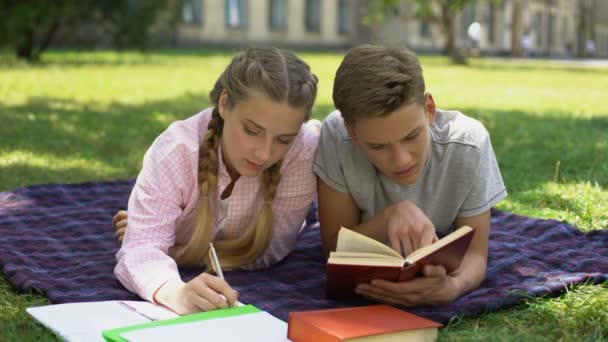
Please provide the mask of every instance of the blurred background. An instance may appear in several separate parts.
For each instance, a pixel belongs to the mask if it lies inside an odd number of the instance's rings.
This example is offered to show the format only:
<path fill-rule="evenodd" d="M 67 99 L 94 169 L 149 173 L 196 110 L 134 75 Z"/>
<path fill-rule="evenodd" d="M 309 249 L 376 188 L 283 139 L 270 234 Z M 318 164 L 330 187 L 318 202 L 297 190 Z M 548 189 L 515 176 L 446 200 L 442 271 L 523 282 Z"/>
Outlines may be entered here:
<path fill-rule="evenodd" d="M 0 44 L 13 50 L 19 58 L 37 60 L 43 52 L 51 46 L 93 48 L 210 47 L 240 47 L 259 44 L 311 49 L 341 49 L 365 42 L 375 42 L 405 45 L 418 52 L 446 54 L 461 62 L 465 55 L 489 55 L 523 57 L 579 58 L 608 57 L 608 1 L 595 0 L 321 0 L 64 0 L 1 0 L 0 5 Z"/>

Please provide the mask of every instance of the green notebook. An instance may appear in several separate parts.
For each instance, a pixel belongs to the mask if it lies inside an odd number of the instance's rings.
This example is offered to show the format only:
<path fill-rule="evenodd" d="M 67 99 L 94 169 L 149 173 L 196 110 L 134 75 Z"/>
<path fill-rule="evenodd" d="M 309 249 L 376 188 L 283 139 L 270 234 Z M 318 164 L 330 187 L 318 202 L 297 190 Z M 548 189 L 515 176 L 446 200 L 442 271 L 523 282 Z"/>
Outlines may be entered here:
<path fill-rule="evenodd" d="M 104 331 L 103 336 L 107 341 L 118 342 L 125 342 L 129 341 L 125 336 L 134 336 L 139 334 L 141 340 L 141 334 L 153 334 L 158 337 L 167 332 L 168 328 L 172 330 L 171 335 L 177 340 L 188 340 L 181 338 L 180 334 L 187 334 L 192 335 L 194 331 L 198 331 L 201 335 L 205 335 L 216 326 L 230 324 L 239 324 L 239 329 L 227 329 L 221 328 L 223 332 L 231 332 L 240 330 L 244 337 L 261 333 L 258 331 L 252 331 L 246 326 L 257 327 L 261 325 L 257 322 L 260 318 L 269 323 L 270 329 L 266 328 L 263 333 L 276 336 L 280 339 L 283 335 L 286 339 L 286 323 L 251 305 L 245 305 L 238 307 L 198 313 L 167 320 L 151 322 Z M 222 320 L 224 317 L 235 321 L 232 323 L 227 320 Z M 202 321 L 208 321 L 202 325 Z"/>

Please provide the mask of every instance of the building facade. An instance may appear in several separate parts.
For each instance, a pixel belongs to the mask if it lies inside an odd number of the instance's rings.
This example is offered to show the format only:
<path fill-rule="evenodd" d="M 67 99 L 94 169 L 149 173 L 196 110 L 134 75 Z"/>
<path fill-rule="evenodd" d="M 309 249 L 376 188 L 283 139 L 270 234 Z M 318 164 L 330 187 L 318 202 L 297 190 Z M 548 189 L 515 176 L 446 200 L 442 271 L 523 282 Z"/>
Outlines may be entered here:
<path fill-rule="evenodd" d="M 440 27 L 431 21 L 414 18 L 414 2 L 402 0 L 395 13 L 387 13 L 382 21 L 367 25 L 361 24 L 369 14 L 374 0 L 185 0 L 182 15 L 182 21 L 176 28 L 176 42 L 178 46 L 194 46 L 206 44 L 239 45 L 270 44 L 284 46 L 331 48 L 343 48 L 366 42 L 401 44 L 419 51 L 440 51 L 443 47 L 445 38 Z M 455 46 L 464 48 L 475 46 L 482 54 L 563 57 L 608 57 L 608 1 L 600 0 L 505 0 L 499 3 L 474 1 L 452 17 Z M 477 24 L 478 34 L 473 41 L 469 32 L 472 23 Z"/>
<path fill-rule="evenodd" d="M 357 37 L 368 29 L 358 24 L 365 12 L 358 11 L 368 2 L 359 0 L 186 0 L 183 9 L 183 21 L 177 28 L 177 45 L 195 45 L 205 43 L 230 44 L 269 44 L 314 47 L 347 47 L 358 41 Z"/>

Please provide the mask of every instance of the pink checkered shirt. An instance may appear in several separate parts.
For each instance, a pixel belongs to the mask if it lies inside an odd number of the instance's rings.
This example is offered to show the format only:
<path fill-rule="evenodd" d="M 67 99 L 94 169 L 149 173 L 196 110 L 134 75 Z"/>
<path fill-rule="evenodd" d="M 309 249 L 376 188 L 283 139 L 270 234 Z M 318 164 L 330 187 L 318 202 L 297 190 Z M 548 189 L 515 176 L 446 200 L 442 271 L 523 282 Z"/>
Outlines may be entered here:
<path fill-rule="evenodd" d="M 152 302 L 154 292 L 167 281 L 180 278 L 175 261 L 168 254 L 168 249 L 174 245 L 183 248 L 191 236 L 196 214 L 196 208 L 199 198 L 199 189 L 197 173 L 199 145 L 205 134 L 211 115 L 211 109 L 207 109 L 187 119 L 174 123 L 156 139 L 145 155 L 142 169 L 130 196 L 128 206 L 128 229 L 121 248 L 116 256 L 118 262 L 115 268 L 115 275 L 126 288 Z M 273 237 L 266 252 L 252 264 L 244 267 L 250 269 L 267 267 L 279 261 L 294 249 L 297 237 L 306 215 L 316 194 L 316 179 L 312 169 L 313 160 L 318 141 L 318 134 L 305 124 L 282 161 L 282 177 L 272 204 L 274 215 Z M 258 214 L 263 203 L 261 177 L 241 177 L 237 181 L 228 200 L 226 216 L 221 224 L 222 230 L 218 229 L 218 215 L 214 215 L 212 240 L 235 238 L 248 229 Z M 217 214 L 220 189 L 225 189 L 231 180 L 219 151 L 218 187 L 212 198 L 212 210 Z"/>

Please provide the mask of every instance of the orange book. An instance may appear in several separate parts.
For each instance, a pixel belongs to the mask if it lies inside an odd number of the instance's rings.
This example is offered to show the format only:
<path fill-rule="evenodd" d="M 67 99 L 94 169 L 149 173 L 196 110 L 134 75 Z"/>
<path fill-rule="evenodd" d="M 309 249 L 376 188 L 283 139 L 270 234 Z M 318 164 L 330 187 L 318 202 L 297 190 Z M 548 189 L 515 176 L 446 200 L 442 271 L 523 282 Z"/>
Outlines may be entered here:
<path fill-rule="evenodd" d="M 388 246 L 378 241 L 364 235 L 343 227 L 339 231 L 336 251 L 330 253 L 327 263 L 326 296 L 330 298 L 350 297 L 355 296 L 354 289 L 358 283 L 369 282 L 373 279 L 383 279 L 396 282 L 408 281 L 419 275 L 424 265 L 430 264 L 444 266 L 448 274 L 458 269 L 463 258 L 474 235 L 474 229 L 469 226 L 463 226 L 432 244 L 421 248 L 411 253 L 405 258 Z"/>
<path fill-rule="evenodd" d="M 436 339 L 438 330 L 442 325 L 438 323 L 387 305 L 374 305 L 368 306 L 334 309 L 295 312 L 289 313 L 288 328 L 288 338 L 295 342 L 311 341 L 320 342 L 355 341 L 360 342 L 421 341 L 432 341 Z"/>

